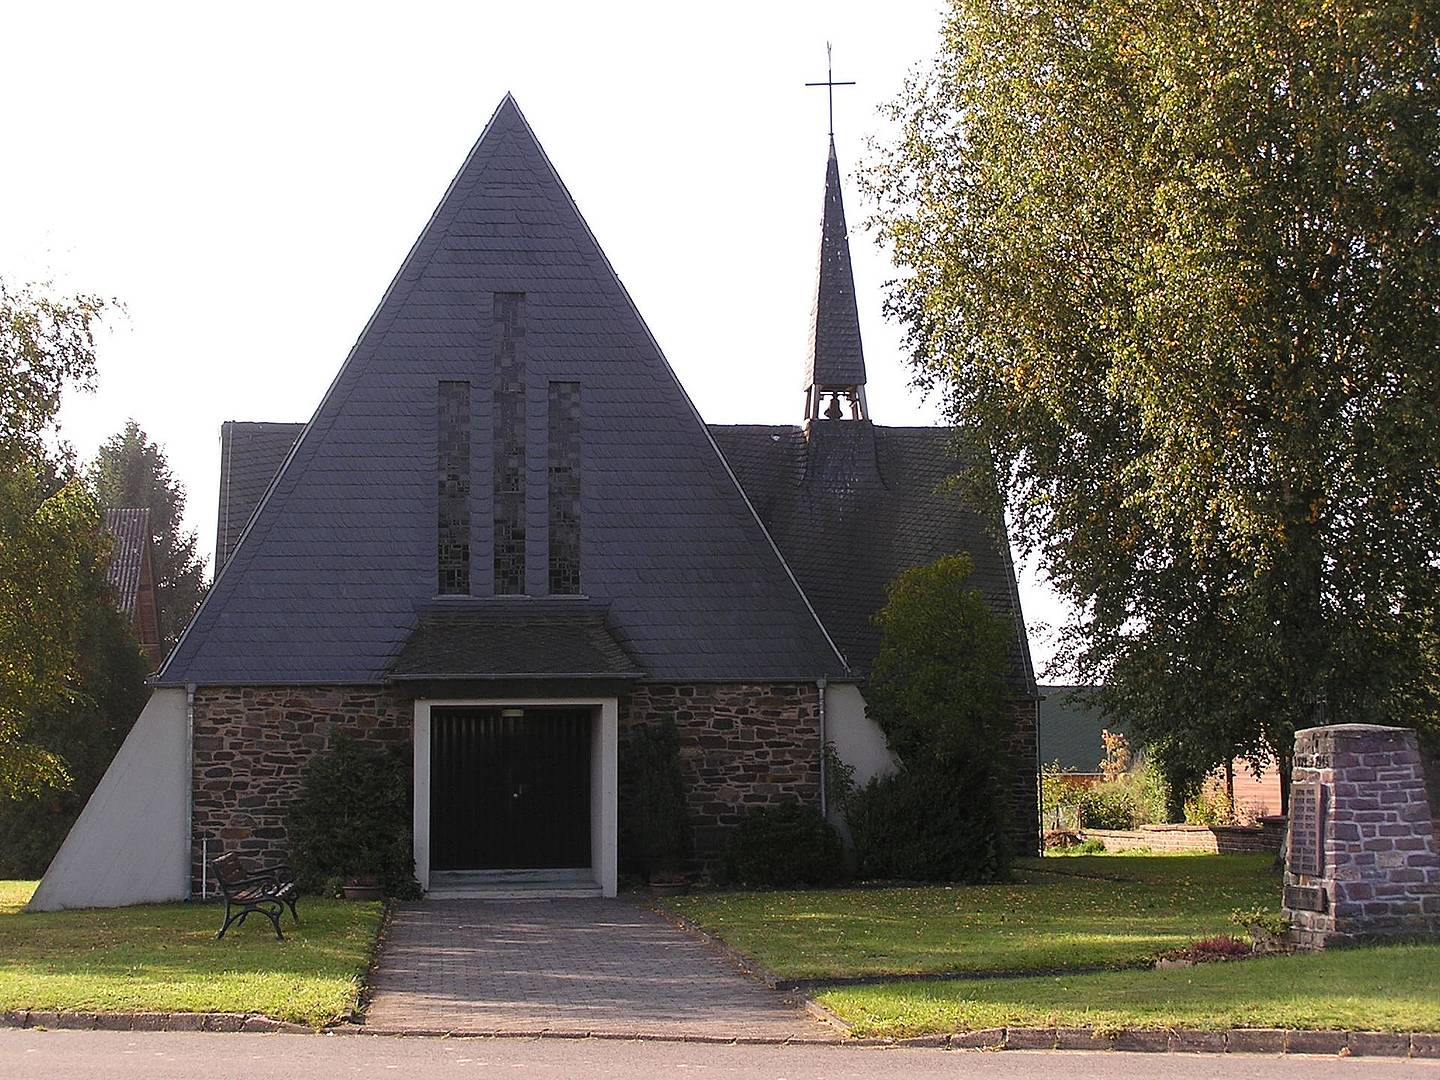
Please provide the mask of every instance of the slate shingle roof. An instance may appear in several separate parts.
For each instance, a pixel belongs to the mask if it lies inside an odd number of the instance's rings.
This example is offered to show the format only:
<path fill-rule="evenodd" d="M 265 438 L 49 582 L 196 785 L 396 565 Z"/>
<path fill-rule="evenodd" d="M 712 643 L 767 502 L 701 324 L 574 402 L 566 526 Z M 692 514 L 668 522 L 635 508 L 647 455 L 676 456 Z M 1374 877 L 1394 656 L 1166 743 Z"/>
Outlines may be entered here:
<path fill-rule="evenodd" d="M 550 379 L 582 384 L 581 588 L 608 606 L 611 621 L 651 676 L 661 680 L 772 680 L 841 675 L 843 664 L 726 466 L 700 419 L 515 104 L 507 95 L 454 180 L 218 577 L 204 604 L 158 678 L 160 685 L 379 682 L 436 591 L 436 394 L 441 379 L 472 382 L 472 561 L 477 595 L 489 590 L 493 404 L 492 292 L 526 292 L 529 590 L 546 591 L 546 386 Z"/>
<path fill-rule="evenodd" d="M 493 601 L 452 603 L 420 614 L 416 630 L 410 635 L 388 674 L 395 679 L 450 679 L 506 677 L 637 678 L 645 674 L 608 625 L 604 610 L 575 601 L 532 602 Z"/>
<path fill-rule="evenodd" d="M 107 581 L 115 590 L 118 608 L 128 618 L 133 618 L 140 587 L 147 545 L 150 541 L 150 512 L 148 508 L 107 509 L 104 513 L 104 530 L 113 540 L 113 548 L 106 572 Z"/>
<path fill-rule="evenodd" d="M 219 504 L 214 565 L 217 572 L 229 558 L 244 529 L 304 427 L 303 423 L 255 422 L 228 421 L 222 424 Z"/>
<path fill-rule="evenodd" d="M 819 421 L 812 424 L 810 437 L 798 427 L 711 425 L 712 434 L 852 670 L 863 674 L 872 666 L 880 639 L 871 617 L 884 605 L 888 583 L 901 572 L 955 552 L 968 551 L 975 563 L 973 581 L 995 610 L 1015 619 L 1016 635 L 1010 661 L 1010 684 L 1015 693 L 1034 694 L 1034 678 L 1007 541 L 945 484 L 960 468 L 949 428 L 880 427 L 865 421 Z"/>
<path fill-rule="evenodd" d="M 1020 614 L 1012 567 L 1006 550 L 982 519 L 943 487 L 959 466 L 948 429 L 883 427 L 855 421 L 818 421 L 809 442 L 800 427 L 711 425 L 709 430 L 826 627 L 855 672 L 864 673 L 873 662 L 879 639 L 870 617 L 884 604 L 886 585 L 902 571 L 957 551 L 968 551 L 977 564 L 975 582 L 996 609 L 1017 619 L 1017 643 L 1011 659 L 1011 682 L 1016 692 L 1034 693 L 1027 639 L 1019 637 Z M 279 467 L 289 447 L 236 441 L 232 467 L 254 474 Z M 303 425 L 255 425 L 278 428 Z"/>
<path fill-rule="evenodd" d="M 827 164 L 825 197 L 815 303 L 812 315 L 809 360 L 806 370 L 806 386 L 848 386 L 865 384 L 866 378 L 856 296 L 836 151 L 832 136 Z"/>

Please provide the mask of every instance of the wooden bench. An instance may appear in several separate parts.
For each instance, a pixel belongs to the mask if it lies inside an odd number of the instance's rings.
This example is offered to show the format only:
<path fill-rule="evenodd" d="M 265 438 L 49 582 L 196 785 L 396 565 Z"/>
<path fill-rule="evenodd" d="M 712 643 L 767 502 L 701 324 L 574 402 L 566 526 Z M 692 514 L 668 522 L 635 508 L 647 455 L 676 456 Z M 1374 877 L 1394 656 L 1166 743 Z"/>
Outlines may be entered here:
<path fill-rule="evenodd" d="M 288 866 L 276 865 L 253 872 L 247 871 L 235 853 L 228 852 L 217 857 L 212 863 L 225 903 L 224 923 L 216 936 L 221 940 L 232 924 L 241 925 L 250 913 L 257 912 L 269 919 L 279 940 L 284 940 L 279 919 L 287 905 L 298 924 L 297 902 L 299 893 L 294 874 Z"/>

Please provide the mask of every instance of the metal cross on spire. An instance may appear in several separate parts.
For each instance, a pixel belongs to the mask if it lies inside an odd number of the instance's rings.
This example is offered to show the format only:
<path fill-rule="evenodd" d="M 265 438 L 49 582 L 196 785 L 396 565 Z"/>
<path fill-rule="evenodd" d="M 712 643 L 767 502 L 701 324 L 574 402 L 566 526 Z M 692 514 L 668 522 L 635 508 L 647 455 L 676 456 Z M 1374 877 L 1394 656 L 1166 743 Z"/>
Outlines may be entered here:
<path fill-rule="evenodd" d="M 842 81 L 838 82 L 833 79 L 832 47 L 830 42 L 826 42 L 827 56 L 827 80 L 823 82 L 806 82 L 806 87 L 826 87 L 829 100 L 829 135 L 833 141 L 834 134 L 833 89 L 837 86 L 853 86 L 857 84 L 853 81 Z"/>

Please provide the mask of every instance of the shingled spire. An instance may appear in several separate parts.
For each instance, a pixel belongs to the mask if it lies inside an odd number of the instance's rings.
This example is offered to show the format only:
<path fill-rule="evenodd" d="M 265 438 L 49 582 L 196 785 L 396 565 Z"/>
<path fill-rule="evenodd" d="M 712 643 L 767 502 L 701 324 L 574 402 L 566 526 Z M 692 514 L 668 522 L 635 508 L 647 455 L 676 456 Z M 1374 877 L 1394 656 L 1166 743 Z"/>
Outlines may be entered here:
<path fill-rule="evenodd" d="M 829 148 L 816 297 L 813 314 L 811 345 L 806 374 L 806 421 L 843 418 L 848 408 L 849 419 L 869 420 L 864 389 L 866 378 L 854 283 L 835 144 L 832 135 Z"/>

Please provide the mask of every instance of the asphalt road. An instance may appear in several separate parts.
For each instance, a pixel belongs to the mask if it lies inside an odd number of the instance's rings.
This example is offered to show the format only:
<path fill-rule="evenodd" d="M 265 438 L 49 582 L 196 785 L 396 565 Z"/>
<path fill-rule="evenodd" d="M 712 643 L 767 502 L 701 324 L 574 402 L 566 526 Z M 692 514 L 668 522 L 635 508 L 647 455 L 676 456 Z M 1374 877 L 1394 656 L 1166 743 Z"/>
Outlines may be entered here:
<path fill-rule="evenodd" d="M 560 1079 L 694 1077 L 706 1080 L 861 1080 L 924 1080 L 962 1076 L 996 1080 L 1178 1080 L 1203 1077 L 1207 1080 L 1396 1080 L 1409 1077 L 1440 1080 L 1440 1061 L 1066 1052 L 993 1052 L 817 1046 L 727 1045 L 573 1039 L 461 1039 L 299 1035 L 45 1031 L 0 1029 L 0 1078 L 7 1080 L 75 1080 L 100 1076 L 109 1080 L 168 1080 L 191 1077 L 212 1080 L 337 1080 L 348 1077 L 404 1076 L 411 1080 L 516 1076 Z"/>

